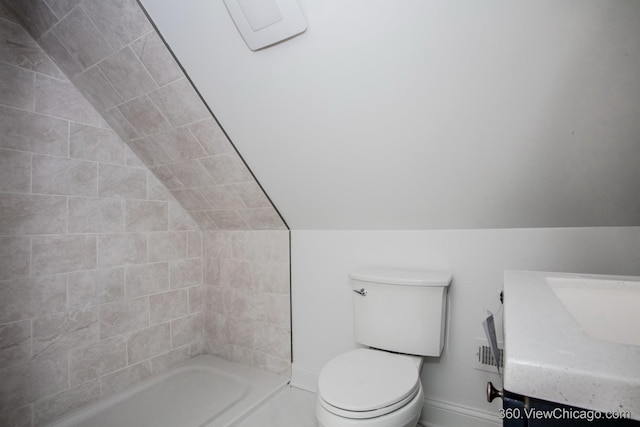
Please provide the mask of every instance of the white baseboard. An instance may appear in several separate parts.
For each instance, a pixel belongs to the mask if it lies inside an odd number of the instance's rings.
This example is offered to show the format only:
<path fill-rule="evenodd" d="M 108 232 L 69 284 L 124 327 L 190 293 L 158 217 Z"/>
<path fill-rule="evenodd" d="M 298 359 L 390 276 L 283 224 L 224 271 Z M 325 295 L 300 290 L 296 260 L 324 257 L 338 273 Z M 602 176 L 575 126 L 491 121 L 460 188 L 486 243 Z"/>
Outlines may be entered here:
<path fill-rule="evenodd" d="M 419 425 L 423 427 L 498 427 L 502 426 L 502 422 L 497 415 L 459 404 L 437 400 L 429 398 L 425 398 L 421 415 Z M 294 387 L 309 391 L 313 393 L 317 393 L 317 384 L 319 372 L 299 365 L 294 362 L 292 365 L 292 375 L 290 385 Z"/>
<path fill-rule="evenodd" d="M 419 423 L 422 427 L 497 427 L 502 426 L 502 422 L 497 415 L 466 406 L 448 402 L 425 398 L 424 404 Z"/>
<path fill-rule="evenodd" d="M 320 371 L 311 370 L 307 368 L 302 367 L 294 362 L 292 365 L 292 373 L 290 385 L 301 389 L 316 393 L 317 389 L 317 383 Z"/>

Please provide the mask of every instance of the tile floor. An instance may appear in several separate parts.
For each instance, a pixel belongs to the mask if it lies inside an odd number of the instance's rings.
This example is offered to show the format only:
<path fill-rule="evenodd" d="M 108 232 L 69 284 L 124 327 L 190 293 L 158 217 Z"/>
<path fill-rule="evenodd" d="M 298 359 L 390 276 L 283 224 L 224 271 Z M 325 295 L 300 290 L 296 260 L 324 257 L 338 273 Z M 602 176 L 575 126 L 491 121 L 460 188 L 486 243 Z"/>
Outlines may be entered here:
<path fill-rule="evenodd" d="M 289 386 L 279 392 L 268 402 L 258 409 L 247 418 L 234 427 L 317 427 L 314 410 L 316 395 L 313 393 Z"/>

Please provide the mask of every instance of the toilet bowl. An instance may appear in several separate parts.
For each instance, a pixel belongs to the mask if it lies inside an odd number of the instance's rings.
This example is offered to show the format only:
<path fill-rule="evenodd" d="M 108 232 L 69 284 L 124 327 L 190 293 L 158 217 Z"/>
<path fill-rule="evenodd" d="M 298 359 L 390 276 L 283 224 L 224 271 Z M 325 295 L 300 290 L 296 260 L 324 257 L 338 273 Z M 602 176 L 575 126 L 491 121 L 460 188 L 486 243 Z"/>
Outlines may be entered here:
<path fill-rule="evenodd" d="M 421 357 L 411 356 L 370 349 L 358 349 L 343 354 L 328 362 L 320 373 L 316 405 L 316 414 L 319 425 L 325 427 L 365 426 L 370 427 L 416 427 L 421 411 L 424 397 L 420 379 Z"/>

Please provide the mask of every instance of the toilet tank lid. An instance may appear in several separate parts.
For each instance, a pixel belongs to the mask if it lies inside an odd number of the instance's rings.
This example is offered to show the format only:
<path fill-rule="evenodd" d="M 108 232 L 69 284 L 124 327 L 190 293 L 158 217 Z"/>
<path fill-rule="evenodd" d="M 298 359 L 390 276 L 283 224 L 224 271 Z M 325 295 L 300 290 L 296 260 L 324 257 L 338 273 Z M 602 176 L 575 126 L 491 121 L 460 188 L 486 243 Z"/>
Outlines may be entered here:
<path fill-rule="evenodd" d="M 382 268 L 370 268 L 349 273 L 349 277 L 353 280 L 368 282 L 388 284 L 424 286 L 437 286 L 446 287 L 452 282 L 452 273 L 445 271 L 421 270 L 404 269 Z"/>

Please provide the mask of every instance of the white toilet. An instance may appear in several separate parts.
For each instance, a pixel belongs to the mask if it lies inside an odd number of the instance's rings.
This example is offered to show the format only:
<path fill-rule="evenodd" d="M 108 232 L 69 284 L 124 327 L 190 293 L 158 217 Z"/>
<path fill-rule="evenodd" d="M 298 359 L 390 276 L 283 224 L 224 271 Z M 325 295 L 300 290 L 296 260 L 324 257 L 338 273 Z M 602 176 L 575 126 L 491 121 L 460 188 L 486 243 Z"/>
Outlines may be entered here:
<path fill-rule="evenodd" d="M 349 274 L 354 294 L 355 341 L 370 348 L 361 348 L 347 352 L 334 358 L 325 365 L 319 374 L 316 408 L 316 416 L 320 427 L 344 427 L 348 426 L 377 427 L 413 427 L 417 425 L 423 404 L 423 392 L 420 378 L 423 356 L 439 356 L 444 346 L 444 337 L 447 289 L 452 279 L 451 273 L 443 272 L 406 270 L 373 269 Z"/>

